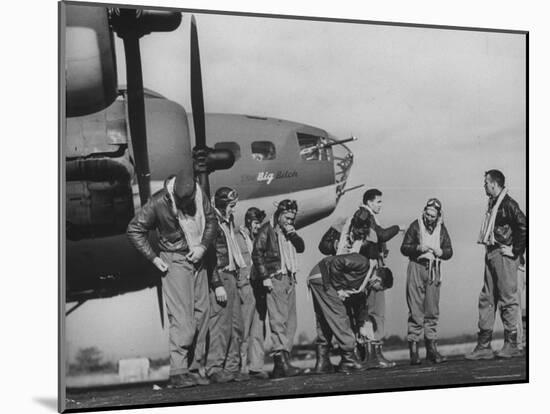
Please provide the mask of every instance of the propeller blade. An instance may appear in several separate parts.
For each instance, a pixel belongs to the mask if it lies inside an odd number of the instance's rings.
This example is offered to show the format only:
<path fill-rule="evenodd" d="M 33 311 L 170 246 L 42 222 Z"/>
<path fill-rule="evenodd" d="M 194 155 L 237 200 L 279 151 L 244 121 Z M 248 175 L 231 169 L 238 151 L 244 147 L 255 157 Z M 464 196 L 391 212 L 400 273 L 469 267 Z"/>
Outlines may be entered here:
<path fill-rule="evenodd" d="M 158 282 L 156 286 L 157 294 L 157 298 L 158 302 L 162 328 L 164 329 L 164 303 L 162 287 L 162 282 L 160 278 L 160 276 Z"/>
<path fill-rule="evenodd" d="M 135 38 L 125 37 L 124 42 L 127 66 L 127 79 L 128 85 L 127 92 L 128 114 L 130 131 L 132 142 L 133 152 L 141 205 L 146 203 L 151 194 L 150 183 L 150 173 L 147 143 L 142 72 L 139 44 L 139 39 Z"/>
<path fill-rule="evenodd" d="M 204 103 L 201 71 L 200 56 L 197 29 L 195 18 L 193 15 L 191 19 L 190 56 L 191 71 L 191 100 L 197 149 L 206 149 L 205 124 Z"/>
<path fill-rule="evenodd" d="M 196 174 L 203 189 L 208 198 L 210 196 L 209 174 L 207 162 L 208 155 L 211 150 L 206 146 L 204 104 L 200 57 L 197 29 L 195 18 L 192 14 L 191 19 L 190 54 L 191 76 L 191 101 L 195 133 L 195 140 L 194 157 Z"/>
<path fill-rule="evenodd" d="M 128 117 L 137 179 L 138 183 L 141 205 L 146 203 L 151 194 L 149 160 L 147 144 L 142 68 L 139 41 L 141 34 L 137 29 L 138 10 L 134 9 L 117 9 L 112 18 L 118 36 L 123 39 L 126 62 Z"/>

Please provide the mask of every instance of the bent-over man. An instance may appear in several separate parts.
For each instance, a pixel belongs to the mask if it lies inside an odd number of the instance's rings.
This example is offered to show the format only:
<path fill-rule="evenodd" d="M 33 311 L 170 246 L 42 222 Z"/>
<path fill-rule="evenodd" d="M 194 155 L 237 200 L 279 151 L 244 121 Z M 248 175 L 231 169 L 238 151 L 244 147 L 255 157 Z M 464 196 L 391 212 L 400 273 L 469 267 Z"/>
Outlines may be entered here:
<path fill-rule="evenodd" d="M 206 264 L 203 258 L 207 249 L 211 246 L 217 231 L 216 217 L 208 199 L 193 178 L 180 173 L 167 179 L 164 184 L 164 188 L 154 194 L 151 198 L 137 213 L 128 225 L 127 234 L 133 245 L 161 271 L 166 273 L 162 278 L 162 286 L 169 322 L 170 386 L 177 388 L 188 387 L 209 382 L 198 374 L 198 369 L 204 357 L 209 312 L 208 285 Z M 148 232 L 156 229 L 159 237 L 160 257 L 156 254 L 148 240 Z M 216 272 L 211 272 L 213 283 L 219 283 Z M 191 362 L 191 373 L 188 367 L 188 358 L 194 354 L 194 358 Z"/>
<path fill-rule="evenodd" d="M 330 361 L 329 356 L 332 339 L 336 340 L 341 352 L 341 361 L 336 370 L 346 373 L 368 369 L 367 363 L 359 361 L 354 351 L 356 339 L 344 301 L 352 296 L 371 291 L 380 291 L 390 288 L 393 284 L 393 277 L 389 269 L 376 266 L 376 260 L 369 260 L 362 254 L 354 253 L 340 255 L 329 256 L 321 260 L 312 270 L 308 279 L 308 284 L 312 294 L 317 328 L 317 360 L 314 372 L 320 374 L 333 372 L 334 369 Z M 365 313 L 361 313 L 361 320 L 358 324 L 361 330 L 368 321 Z"/>
<path fill-rule="evenodd" d="M 379 265 L 383 266 L 388 253 L 385 243 L 398 234 L 400 228 L 396 225 L 383 228 L 379 223 L 376 217 L 381 211 L 382 203 L 382 192 L 377 189 L 368 189 L 363 196 L 363 204 L 355 212 L 353 216 L 342 222 L 337 223 L 326 232 L 319 245 L 319 249 L 323 254 L 332 255 L 359 252 L 363 243 L 369 242 L 370 248 L 377 252 L 377 261 Z M 365 309 L 372 328 L 369 337 L 365 338 L 367 344 L 358 344 L 360 354 L 364 352 L 370 368 L 390 368 L 395 366 L 395 362 L 386 359 L 382 352 L 383 340 L 385 333 L 385 291 L 370 290 L 366 296 L 363 294 L 355 296 L 345 303 L 349 314 L 352 319 L 352 325 L 357 333 L 358 324 L 353 322 L 355 316 L 363 313 Z"/>

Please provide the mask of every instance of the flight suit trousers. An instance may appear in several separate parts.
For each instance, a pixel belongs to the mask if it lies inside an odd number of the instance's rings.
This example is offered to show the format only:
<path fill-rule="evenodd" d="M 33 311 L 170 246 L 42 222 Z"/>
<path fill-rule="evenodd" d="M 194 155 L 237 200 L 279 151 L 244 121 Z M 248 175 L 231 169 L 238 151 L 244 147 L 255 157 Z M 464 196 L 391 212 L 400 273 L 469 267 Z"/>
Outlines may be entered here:
<path fill-rule="evenodd" d="M 265 317 L 266 319 L 266 314 L 265 293 L 261 292 L 258 288 L 255 289 L 248 280 L 239 281 L 238 288 L 242 311 L 244 328 L 241 346 L 241 369 L 244 373 L 250 371 L 259 372 L 263 370 L 264 360 Z M 264 296 L 262 297 L 255 298 L 258 296 Z"/>
<path fill-rule="evenodd" d="M 283 275 L 272 278 L 273 290 L 266 294 L 267 309 L 269 317 L 273 353 L 278 353 L 282 351 L 291 351 L 297 327 L 296 302 L 296 296 L 294 275 L 290 274 L 283 274 Z"/>
<path fill-rule="evenodd" d="M 228 272 L 219 270 L 227 296 L 227 301 L 221 304 L 217 302 L 214 290 L 210 290 L 210 304 L 211 308 L 210 317 L 208 325 L 209 333 L 209 342 L 208 353 L 206 363 L 206 374 L 211 375 L 215 372 L 225 369 L 232 372 L 238 372 L 240 365 L 240 346 L 242 339 L 243 326 L 241 304 L 238 296 L 236 272 Z"/>
<path fill-rule="evenodd" d="M 438 336 L 439 307 L 440 291 L 440 283 L 430 281 L 429 270 L 427 266 L 411 261 L 410 260 L 407 271 L 406 292 L 406 299 L 409 311 L 408 318 L 408 329 L 407 340 L 410 342 L 417 342 L 421 339 L 422 331 L 426 340 L 436 340 Z M 438 276 L 435 280 L 439 280 Z"/>
<path fill-rule="evenodd" d="M 510 258 L 502 255 L 499 249 L 494 249 L 487 252 L 485 259 L 484 285 L 480 294 L 478 306 L 479 314 L 479 319 L 478 326 L 480 331 L 492 331 L 495 320 L 496 307 L 500 307 L 500 315 L 505 331 L 510 332 L 517 332 L 519 302 L 518 299 L 518 284 L 517 275 L 519 263 L 519 259 Z"/>
<path fill-rule="evenodd" d="M 194 265 L 187 261 L 184 255 L 179 253 L 161 252 L 160 257 L 168 266 L 168 271 L 162 279 L 162 285 L 169 323 L 170 376 L 186 373 L 190 364 L 191 369 L 198 369 L 204 357 L 210 307 L 208 296 L 208 286 L 207 273 L 205 269 L 196 269 Z"/>
<path fill-rule="evenodd" d="M 339 347 L 342 351 L 353 351 L 355 344 L 355 337 L 351 327 L 351 323 L 346 307 L 334 288 L 330 285 L 326 291 L 321 278 L 309 280 L 309 286 L 312 294 L 317 330 L 317 344 L 321 345 L 330 346 L 334 337 Z"/>

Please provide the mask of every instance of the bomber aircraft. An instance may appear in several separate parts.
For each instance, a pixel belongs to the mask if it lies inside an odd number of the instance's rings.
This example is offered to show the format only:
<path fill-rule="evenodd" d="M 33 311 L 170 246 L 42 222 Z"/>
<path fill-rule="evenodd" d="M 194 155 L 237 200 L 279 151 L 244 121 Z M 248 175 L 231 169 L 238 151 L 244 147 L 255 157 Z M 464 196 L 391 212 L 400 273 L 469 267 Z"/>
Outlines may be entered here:
<path fill-rule="evenodd" d="M 134 249 L 126 237 L 127 224 L 152 193 L 161 189 L 166 178 L 183 170 L 187 174 L 194 174 L 209 195 L 210 187 L 231 186 L 239 192 L 239 202 L 236 217 L 241 218 L 248 207 L 257 206 L 271 215 L 278 200 L 289 198 L 298 201 L 297 227 L 304 227 L 330 215 L 347 189 L 346 184 L 353 162 L 353 154 L 344 144 L 355 137 L 339 141 L 322 129 L 300 123 L 254 115 L 208 114 L 204 111 L 199 45 L 195 17 L 191 17 L 190 56 L 191 73 L 190 86 L 195 145 L 192 150 L 190 124 L 187 113 L 181 105 L 143 87 L 139 38 L 154 32 L 174 31 L 182 22 L 182 13 L 142 9 L 107 8 L 87 5 L 65 4 L 64 70 L 65 104 L 61 112 L 65 202 L 63 230 L 65 235 L 66 315 L 88 300 L 156 287 L 162 323 L 164 315 L 160 272 Z M 118 86 L 114 35 L 123 39 L 126 64 L 127 87 Z"/>

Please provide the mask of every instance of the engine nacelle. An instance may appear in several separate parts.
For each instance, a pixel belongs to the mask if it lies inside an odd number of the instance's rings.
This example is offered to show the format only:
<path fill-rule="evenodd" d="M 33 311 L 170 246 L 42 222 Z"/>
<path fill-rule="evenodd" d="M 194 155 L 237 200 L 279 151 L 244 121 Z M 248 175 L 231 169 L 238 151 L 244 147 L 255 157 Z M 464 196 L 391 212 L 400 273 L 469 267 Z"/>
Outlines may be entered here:
<path fill-rule="evenodd" d="M 66 98 L 66 113 L 67 117 L 81 116 L 99 111 L 109 106 L 115 99 L 117 95 L 117 71 L 112 32 L 109 27 L 108 13 L 107 9 L 103 7 L 66 4 L 65 58 Z"/>

